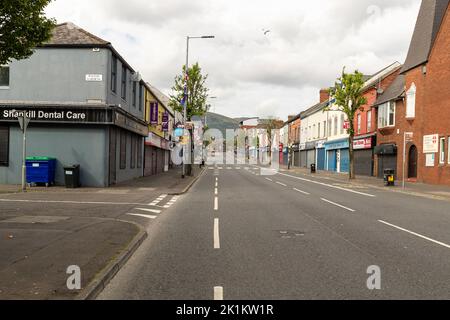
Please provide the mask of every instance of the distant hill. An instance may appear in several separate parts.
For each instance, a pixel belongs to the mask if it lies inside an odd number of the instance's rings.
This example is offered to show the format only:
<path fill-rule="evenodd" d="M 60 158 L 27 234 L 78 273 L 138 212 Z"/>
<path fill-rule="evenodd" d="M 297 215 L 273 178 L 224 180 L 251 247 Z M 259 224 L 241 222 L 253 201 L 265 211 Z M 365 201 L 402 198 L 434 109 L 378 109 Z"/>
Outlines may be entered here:
<path fill-rule="evenodd" d="M 219 114 L 208 112 L 207 115 L 207 124 L 210 129 L 217 129 L 221 131 L 224 137 L 225 137 L 226 133 L 226 129 L 237 129 L 241 126 L 240 125 L 239 121 Z"/>

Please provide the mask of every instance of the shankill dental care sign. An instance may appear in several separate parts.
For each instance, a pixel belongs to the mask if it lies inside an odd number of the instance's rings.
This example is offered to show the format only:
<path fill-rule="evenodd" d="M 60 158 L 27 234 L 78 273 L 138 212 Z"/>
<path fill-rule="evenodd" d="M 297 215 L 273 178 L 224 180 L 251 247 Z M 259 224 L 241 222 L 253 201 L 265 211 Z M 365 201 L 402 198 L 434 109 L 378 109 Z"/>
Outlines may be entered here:
<path fill-rule="evenodd" d="M 65 120 L 69 121 L 76 120 L 86 120 L 88 115 L 84 112 L 78 112 L 69 110 L 65 111 L 41 110 L 2 110 L 2 119 L 16 119 L 24 116 L 32 120 L 60 120 L 64 121 Z"/>

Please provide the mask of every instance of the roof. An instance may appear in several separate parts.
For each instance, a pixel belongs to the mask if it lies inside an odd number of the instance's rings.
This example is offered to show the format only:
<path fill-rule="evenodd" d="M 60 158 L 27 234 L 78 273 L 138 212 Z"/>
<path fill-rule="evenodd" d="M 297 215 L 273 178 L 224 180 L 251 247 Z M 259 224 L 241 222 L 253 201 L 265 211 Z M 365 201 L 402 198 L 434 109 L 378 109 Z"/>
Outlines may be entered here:
<path fill-rule="evenodd" d="M 319 103 L 302 112 L 301 115 L 301 119 L 303 119 L 324 109 L 329 105 L 329 101 L 325 101 L 321 103 Z"/>
<path fill-rule="evenodd" d="M 409 50 L 405 63 L 400 73 L 404 73 L 418 66 L 427 62 L 441 25 L 450 0 L 423 0 L 420 9 Z"/>
<path fill-rule="evenodd" d="M 382 80 L 390 75 L 395 72 L 399 70 L 402 66 L 398 61 L 395 62 L 379 71 L 369 78 L 369 79 L 365 80 L 364 89 L 368 89 L 374 85 L 378 84 L 380 80 Z"/>
<path fill-rule="evenodd" d="M 397 76 L 397 77 L 392 83 L 386 90 L 383 94 L 378 97 L 374 105 L 376 106 L 390 101 L 395 100 L 402 96 L 405 90 L 405 76 L 401 74 Z"/>
<path fill-rule="evenodd" d="M 51 39 L 42 46 L 69 46 L 67 45 L 76 46 L 82 45 L 85 46 L 105 46 L 111 43 L 98 37 L 81 28 L 70 22 L 60 24 L 56 25 L 52 32 L 53 33 Z"/>

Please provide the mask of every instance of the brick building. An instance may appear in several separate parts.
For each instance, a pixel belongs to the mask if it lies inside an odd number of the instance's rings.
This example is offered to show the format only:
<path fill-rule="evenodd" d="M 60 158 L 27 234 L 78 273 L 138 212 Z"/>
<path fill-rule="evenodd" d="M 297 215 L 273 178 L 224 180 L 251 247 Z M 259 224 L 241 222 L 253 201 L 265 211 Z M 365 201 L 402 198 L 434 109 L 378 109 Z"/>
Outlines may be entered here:
<path fill-rule="evenodd" d="M 449 53 L 450 43 L 450 19 L 449 0 L 427 0 L 422 2 L 407 58 L 399 76 L 391 87 L 377 102 L 379 130 L 377 152 L 378 163 L 383 167 L 395 165 L 392 159 L 396 158 L 397 175 L 400 180 L 403 176 L 403 153 L 405 162 L 405 177 L 411 181 L 416 181 L 434 184 L 450 184 L 450 150 L 449 146 L 450 134 L 450 57 Z M 406 144 L 405 153 L 403 147 L 404 133 L 412 133 Z"/>

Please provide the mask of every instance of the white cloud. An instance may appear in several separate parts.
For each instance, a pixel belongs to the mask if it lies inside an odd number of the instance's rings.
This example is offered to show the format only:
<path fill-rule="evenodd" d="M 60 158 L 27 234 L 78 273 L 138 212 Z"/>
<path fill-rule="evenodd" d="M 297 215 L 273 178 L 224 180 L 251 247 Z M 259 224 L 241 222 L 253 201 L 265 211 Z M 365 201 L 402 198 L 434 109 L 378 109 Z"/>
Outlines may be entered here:
<path fill-rule="evenodd" d="M 421 0 L 357 0 L 275 1 L 263 0 L 258 1 L 218 0 L 214 1 L 186 0 L 78 0 L 76 4 L 68 0 L 56 0 L 48 7 L 48 14 L 61 22 L 70 21 L 111 42 L 133 67 L 141 72 L 146 80 L 168 93 L 175 75 L 179 72 L 185 60 L 185 36 L 213 34 L 216 40 L 192 40 L 190 62 L 198 61 L 209 78 L 212 95 L 220 97 L 212 102 L 217 112 L 231 116 L 275 115 L 284 118 L 289 114 L 296 114 L 317 102 L 320 88 L 332 84 L 344 66 L 370 74 L 397 60 L 404 62 Z M 272 30 L 266 37 L 263 30 Z"/>

